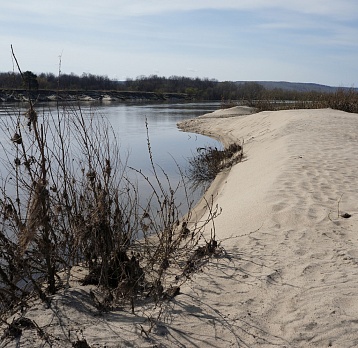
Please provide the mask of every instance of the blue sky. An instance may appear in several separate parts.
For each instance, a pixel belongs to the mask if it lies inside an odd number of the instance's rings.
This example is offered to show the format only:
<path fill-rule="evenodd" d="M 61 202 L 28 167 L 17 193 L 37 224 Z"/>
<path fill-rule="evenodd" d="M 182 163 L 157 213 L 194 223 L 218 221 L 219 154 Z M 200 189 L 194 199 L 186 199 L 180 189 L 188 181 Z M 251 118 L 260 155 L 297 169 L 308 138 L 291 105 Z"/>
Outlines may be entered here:
<path fill-rule="evenodd" d="M 215 78 L 220 81 L 261 80 L 322 83 L 333 86 L 358 86 L 358 0 L 352 0 L 134 0 L 14 0 L 10 1 L 0 0 L 0 72 L 13 71 L 10 44 L 12 44 L 23 70 L 58 73 L 60 55 L 62 72 L 80 74 L 84 72 L 108 76 L 114 79 L 134 78 L 141 75 L 182 76 Z"/>

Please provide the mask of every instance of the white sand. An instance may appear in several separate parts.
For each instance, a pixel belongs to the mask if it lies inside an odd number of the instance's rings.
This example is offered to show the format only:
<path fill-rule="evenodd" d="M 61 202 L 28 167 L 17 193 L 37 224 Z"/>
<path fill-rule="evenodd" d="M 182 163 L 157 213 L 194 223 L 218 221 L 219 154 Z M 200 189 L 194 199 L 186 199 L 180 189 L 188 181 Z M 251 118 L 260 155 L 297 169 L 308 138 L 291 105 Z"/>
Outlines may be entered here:
<path fill-rule="evenodd" d="M 66 296 L 56 295 L 54 302 L 57 306 L 49 310 L 38 304 L 30 309 L 26 315 L 34 319 L 49 332 L 54 347 L 72 347 L 65 337 L 74 337 L 80 328 L 91 347 L 317 347 L 358 347 L 358 174 L 358 115 L 328 109 L 266 112 L 244 116 L 235 116 L 234 110 L 220 111 L 219 117 L 204 117 L 183 123 L 182 127 L 214 136 L 227 143 L 244 140 L 245 160 L 218 177 L 210 190 L 215 196 L 215 202 L 224 210 L 216 220 L 216 234 L 226 252 L 225 256 L 215 260 L 182 289 L 180 294 L 169 304 L 168 313 L 149 339 L 140 336 L 139 325 L 145 318 L 143 314 L 132 315 L 127 311 L 118 311 L 97 317 L 94 310 L 82 300 L 88 295 L 75 281 Z M 21 347 L 47 346 L 36 336 L 25 332 L 21 339 Z M 15 347 L 17 344 L 3 341 L 0 347 Z M 347 219 L 340 217 L 345 211 L 353 216 Z"/>

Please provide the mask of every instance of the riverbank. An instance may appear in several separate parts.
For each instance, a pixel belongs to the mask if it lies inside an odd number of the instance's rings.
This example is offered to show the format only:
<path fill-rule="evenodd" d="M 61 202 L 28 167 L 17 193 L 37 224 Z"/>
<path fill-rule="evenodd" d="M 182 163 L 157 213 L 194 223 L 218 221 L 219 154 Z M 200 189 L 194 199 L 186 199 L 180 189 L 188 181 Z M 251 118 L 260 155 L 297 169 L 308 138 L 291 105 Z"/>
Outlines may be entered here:
<path fill-rule="evenodd" d="M 210 135 L 226 143 L 244 141 L 244 160 L 220 175 L 211 187 L 207 197 L 214 196 L 214 203 L 223 209 L 215 221 L 215 233 L 223 253 L 207 265 L 180 289 L 180 294 L 167 304 L 165 316 L 155 324 L 149 338 L 141 331 L 141 325 L 148 325 L 145 308 L 132 314 L 128 311 L 119 309 L 98 316 L 94 307 L 88 304 L 90 293 L 77 282 L 83 270 L 79 269 L 73 274 L 69 289 L 54 296 L 51 309 L 38 302 L 27 309 L 26 316 L 32 319 L 49 334 L 54 347 L 72 347 L 69 338 L 84 337 L 91 347 L 154 347 L 350 347 L 358 345 L 358 205 L 358 177 L 355 172 L 358 165 L 358 115 L 329 109 L 264 112 L 242 116 L 234 108 L 217 112 L 218 118 L 212 114 L 182 123 L 181 128 Z M 21 347 L 40 346 L 41 338 L 24 331 Z M 13 343 L 6 345 L 0 347 L 15 347 Z"/>
<path fill-rule="evenodd" d="M 138 102 L 153 101 L 183 101 L 190 100 L 189 95 L 182 93 L 161 93 L 147 92 L 125 91 L 110 91 L 88 90 L 38 90 L 29 92 L 25 89 L 0 89 L 0 102 L 6 103 L 23 102 L 28 102 L 29 95 L 33 101 L 44 102 L 73 102 L 80 101 L 117 102 L 134 101 Z"/>

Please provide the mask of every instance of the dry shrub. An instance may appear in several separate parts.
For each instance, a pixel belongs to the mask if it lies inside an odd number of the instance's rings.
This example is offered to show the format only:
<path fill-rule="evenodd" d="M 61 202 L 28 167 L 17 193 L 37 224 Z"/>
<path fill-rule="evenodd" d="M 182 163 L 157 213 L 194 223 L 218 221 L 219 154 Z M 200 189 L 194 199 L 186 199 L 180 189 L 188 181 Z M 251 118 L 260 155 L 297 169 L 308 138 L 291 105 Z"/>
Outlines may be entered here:
<path fill-rule="evenodd" d="M 358 93 L 356 90 L 352 89 L 346 90 L 342 89 L 338 89 L 336 93 L 329 95 L 327 99 L 327 103 L 328 107 L 332 107 L 331 108 L 340 110 L 353 113 L 358 113 Z"/>
<path fill-rule="evenodd" d="M 211 147 L 197 148 L 197 155 L 189 159 L 188 177 L 193 182 L 194 186 L 209 185 L 222 170 L 231 166 L 241 161 L 243 157 L 243 145 L 234 143 L 221 150 L 215 147 Z"/>
<path fill-rule="evenodd" d="M 285 100 L 283 96 L 285 92 L 281 90 L 282 99 L 279 99 L 280 95 L 276 93 L 273 97 L 267 91 L 265 99 L 251 101 L 250 106 L 254 106 L 259 111 L 272 111 L 292 109 L 309 109 L 330 108 L 344 111 L 352 113 L 358 113 L 358 91 L 352 88 L 348 89 L 339 88 L 336 92 L 332 93 L 302 92 L 296 92 L 295 97 L 298 99 L 290 100 Z"/>

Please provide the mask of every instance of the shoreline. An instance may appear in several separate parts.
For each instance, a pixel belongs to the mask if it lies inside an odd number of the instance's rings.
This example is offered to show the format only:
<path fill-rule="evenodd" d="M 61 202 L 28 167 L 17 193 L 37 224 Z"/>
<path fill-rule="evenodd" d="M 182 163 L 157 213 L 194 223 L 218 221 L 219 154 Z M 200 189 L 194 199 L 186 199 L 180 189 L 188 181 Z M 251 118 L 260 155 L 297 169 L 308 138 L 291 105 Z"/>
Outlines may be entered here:
<path fill-rule="evenodd" d="M 196 133 L 207 136 L 220 142 L 226 147 L 233 143 L 238 142 L 238 140 L 234 137 L 225 135 L 215 131 L 207 130 L 205 126 L 206 120 L 218 119 L 247 116 L 257 112 L 254 108 L 243 106 L 237 106 L 230 108 L 217 110 L 197 117 L 192 119 L 182 121 L 177 124 L 179 131 Z M 192 222 L 198 221 L 207 213 L 208 204 L 212 199 L 214 200 L 230 172 L 231 168 L 227 168 L 220 172 L 205 191 L 192 210 L 191 213 L 194 217 Z M 243 145 L 241 140 L 239 144 Z M 245 150 L 244 152 L 244 158 L 245 156 Z"/>
<path fill-rule="evenodd" d="M 33 101 L 44 102 L 95 102 L 93 101 L 106 103 L 115 102 L 122 102 L 135 101 L 139 102 L 152 101 L 156 102 L 163 101 L 190 101 L 191 99 L 186 93 L 163 93 L 132 91 L 98 90 L 43 90 L 29 91 L 25 89 L 0 89 L 0 103 L 6 104 L 11 103 L 28 102 L 30 96 Z"/>
<path fill-rule="evenodd" d="M 205 120 L 215 119 L 232 118 L 230 117 L 246 116 L 254 114 L 257 112 L 255 108 L 244 106 L 236 106 L 231 108 L 225 109 L 219 109 L 210 113 L 205 114 L 192 119 L 182 121 L 177 124 L 177 126 L 181 131 L 186 132 L 191 132 L 196 133 L 210 137 L 221 142 L 225 146 L 227 146 L 234 142 L 239 141 L 234 137 L 232 137 L 228 134 L 221 134 L 220 131 L 214 131 L 206 129 L 205 124 Z"/>

